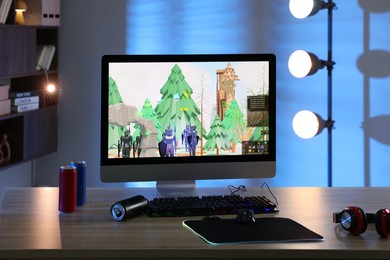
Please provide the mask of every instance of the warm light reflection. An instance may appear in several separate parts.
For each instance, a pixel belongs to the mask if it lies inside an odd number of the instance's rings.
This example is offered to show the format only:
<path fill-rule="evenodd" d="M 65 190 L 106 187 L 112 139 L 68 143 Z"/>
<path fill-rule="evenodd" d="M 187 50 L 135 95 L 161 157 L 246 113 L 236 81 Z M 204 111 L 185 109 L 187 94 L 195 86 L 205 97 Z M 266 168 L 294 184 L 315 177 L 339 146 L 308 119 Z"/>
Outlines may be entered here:
<path fill-rule="evenodd" d="M 295 133 L 300 137 L 304 139 L 309 139 L 320 133 L 322 129 L 321 124 L 320 124 L 322 120 L 319 116 L 312 112 L 307 110 L 302 110 L 295 115 L 293 119 L 293 128 Z"/>
<path fill-rule="evenodd" d="M 27 190 L 31 193 L 28 199 L 32 202 L 30 206 L 24 208 L 24 212 L 28 210 L 29 214 L 24 221 L 29 224 L 25 224 L 26 229 L 24 232 L 27 234 L 26 239 L 28 239 L 30 243 L 29 245 L 31 249 L 56 249 L 61 248 L 61 242 L 60 227 L 58 207 L 58 188 L 38 188 L 36 189 Z"/>
<path fill-rule="evenodd" d="M 25 24 L 24 13 L 25 10 L 15 10 L 15 24 L 22 25 L 24 25 Z"/>

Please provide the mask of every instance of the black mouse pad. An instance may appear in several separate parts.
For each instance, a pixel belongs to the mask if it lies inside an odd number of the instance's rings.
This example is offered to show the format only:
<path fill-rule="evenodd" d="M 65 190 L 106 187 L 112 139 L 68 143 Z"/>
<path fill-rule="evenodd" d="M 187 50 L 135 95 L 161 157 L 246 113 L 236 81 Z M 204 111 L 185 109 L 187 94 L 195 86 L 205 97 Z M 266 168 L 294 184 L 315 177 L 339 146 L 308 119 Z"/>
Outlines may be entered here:
<path fill-rule="evenodd" d="M 223 219 L 201 220 L 187 220 L 183 222 L 183 225 L 191 230 L 208 243 L 213 245 L 226 244 L 249 243 L 282 242 L 304 242 L 323 241 L 324 237 L 310 230 L 293 220 L 286 218 L 257 218 L 255 223 L 249 224 L 236 223 L 234 219 Z"/>

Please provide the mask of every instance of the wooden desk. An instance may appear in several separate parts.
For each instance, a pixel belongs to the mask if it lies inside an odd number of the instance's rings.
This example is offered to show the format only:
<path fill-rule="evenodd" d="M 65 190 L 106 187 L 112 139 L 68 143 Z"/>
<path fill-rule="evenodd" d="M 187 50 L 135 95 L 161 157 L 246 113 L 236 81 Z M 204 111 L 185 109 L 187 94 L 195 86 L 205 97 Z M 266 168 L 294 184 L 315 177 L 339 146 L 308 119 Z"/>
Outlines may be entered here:
<path fill-rule="evenodd" d="M 390 207 L 390 188 L 272 188 L 279 201 L 280 212 L 274 216 L 291 218 L 325 237 L 324 242 L 296 243 L 263 243 L 236 245 L 214 246 L 207 244 L 181 225 L 184 219 L 200 219 L 200 217 L 180 218 L 149 218 L 144 215 L 133 218 L 125 222 L 116 222 L 111 219 L 109 208 L 115 202 L 140 193 L 149 198 L 154 196 L 154 189 L 106 189 L 92 188 L 87 191 L 87 205 L 78 208 L 76 213 L 68 214 L 58 214 L 58 188 L 17 188 L 6 190 L 0 214 L 0 258 L 24 258 L 31 259 L 54 258 L 89 258 L 176 259 L 275 259 L 287 258 L 292 259 L 364 259 L 379 259 L 390 258 L 390 239 L 379 238 L 372 223 L 365 233 L 359 236 L 348 235 L 339 225 L 332 223 L 332 212 L 339 211 L 350 205 L 360 206 L 367 212 L 375 212 L 381 208 Z M 260 189 L 251 189 L 246 194 L 251 195 L 260 193 Z M 228 189 L 213 190 L 207 192 L 224 194 Z M 263 189 L 264 195 L 268 196 L 267 191 Z M 229 219 L 234 216 L 222 216 Z"/>

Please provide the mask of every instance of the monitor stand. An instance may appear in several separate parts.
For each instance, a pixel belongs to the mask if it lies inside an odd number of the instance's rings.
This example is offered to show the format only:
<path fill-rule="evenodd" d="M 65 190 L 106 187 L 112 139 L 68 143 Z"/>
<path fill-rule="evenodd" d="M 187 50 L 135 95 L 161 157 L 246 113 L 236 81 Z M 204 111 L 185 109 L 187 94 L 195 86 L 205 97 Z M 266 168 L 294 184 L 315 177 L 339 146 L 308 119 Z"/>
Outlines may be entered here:
<path fill-rule="evenodd" d="M 159 197 L 172 197 L 176 198 L 179 197 L 198 196 L 202 196 L 206 194 L 204 194 L 196 188 L 196 184 L 195 180 L 186 180 L 182 181 L 157 181 L 156 186 L 157 192 Z"/>

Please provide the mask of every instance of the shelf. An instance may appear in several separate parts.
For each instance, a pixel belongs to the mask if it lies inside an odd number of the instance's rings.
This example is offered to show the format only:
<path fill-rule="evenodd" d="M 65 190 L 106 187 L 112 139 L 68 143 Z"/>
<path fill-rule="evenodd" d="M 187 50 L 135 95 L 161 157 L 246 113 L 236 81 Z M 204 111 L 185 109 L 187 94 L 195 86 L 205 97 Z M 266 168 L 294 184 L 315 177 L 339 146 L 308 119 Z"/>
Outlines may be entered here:
<path fill-rule="evenodd" d="M 0 29 L 1 27 L 6 28 L 6 27 L 13 28 L 23 28 L 40 29 L 58 29 L 59 27 L 60 26 L 48 25 L 25 25 L 7 24 L 0 24 Z"/>
<path fill-rule="evenodd" d="M 26 75 L 36 75 L 43 72 L 36 70 L 36 61 L 37 49 L 39 45 L 53 45 L 58 47 L 58 29 L 54 27 L 32 26 L 4 25 L 0 27 L 0 57 L 2 57 L 2 61 L 0 64 L 0 78 L 25 76 Z M 57 70 L 58 50 L 56 50 L 51 64 L 50 70 Z"/>
<path fill-rule="evenodd" d="M 27 74 L 35 71 L 36 49 L 36 44 L 30 44 L 32 43 L 36 43 L 36 30 L 25 27 L 16 26 L 18 27 L 0 27 L 0 37 L 1 41 L 0 48 L 0 57 L 3 57 L 0 66 L 0 77 L 17 75 L 18 74 Z"/>
<path fill-rule="evenodd" d="M 23 138 L 24 120 L 23 116 L 19 115 L 20 116 L 10 117 L 5 120 L 0 121 L 0 167 L 5 167 L 10 165 L 16 163 L 23 161 Z"/>
<path fill-rule="evenodd" d="M 21 113 L 15 113 L 7 115 L 1 117 L 0 124 L 0 143 L 5 133 L 6 134 L 11 150 L 11 156 L 10 160 L 2 163 L 0 163 L 0 170 L 14 164 L 28 161 L 57 150 L 58 137 L 57 118 L 57 105 Z M 2 161 L 0 155 L 0 162 Z"/>
<path fill-rule="evenodd" d="M 0 84 L 8 84 L 12 92 L 28 92 L 35 91 L 39 96 L 39 109 L 29 111 L 20 113 L 13 113 L 0 116 L 0 143 L 6 134 L 8 141 L 2 143 L 9 143 L 10 151 L 10 160 L 4 160 L 4 156 L 7 152 L 4 147 L 9 147 L 0 144 L 0 166 L 0 171 L 19 164 L 56 151 L 58 142 L 57 109 L 58 98 L 57 94 L 51 95 L 46 94 L 44 88 L 48 81 L 58 83 L 58 26 L 26 25 L 16 25 L 12 24 L 14 18 L 11 10 L 7 22 L 7 24 L 0 24 Z M 48 73 L 36 69 L 37 59 L 37 50 L 40 45 L 55 45 L 55 51 Z M 31 5 L 34 1 L 28 1 Z"/>
<path fill-rule="evenodd" d="M 53 152 L 57 150 L 58 133 L 57 126 L 57 106 L 52 106 L 44 108 L 23 113 L 24 119 L 24 128 L 29 130 L 24 132 L 24 154 L 23 159 L 28 160 L 33 159 L 46 154 Z"/>

